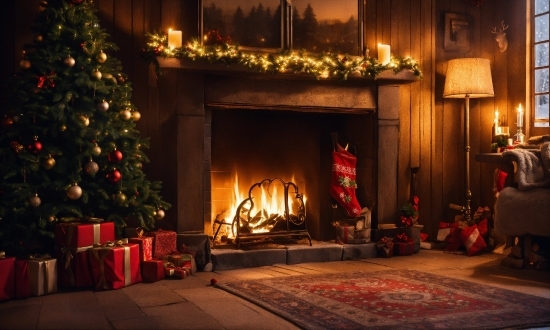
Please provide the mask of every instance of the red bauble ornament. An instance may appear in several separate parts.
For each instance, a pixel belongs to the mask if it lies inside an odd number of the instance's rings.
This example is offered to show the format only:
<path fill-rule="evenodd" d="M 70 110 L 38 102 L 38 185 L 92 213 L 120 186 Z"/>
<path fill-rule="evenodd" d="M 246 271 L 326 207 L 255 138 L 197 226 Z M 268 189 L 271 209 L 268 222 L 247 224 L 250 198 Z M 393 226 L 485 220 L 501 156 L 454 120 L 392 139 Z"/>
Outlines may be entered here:
<path fill-rule="evenodd" d="M 34 141 L 30 143 L 27 147 L 30 152 L 36 154 L 42 150 L 42 143 L 36 139 Z"/>
<path fill-rule="evenodd" d="M 211 279 L 210 281 L 211 285 L 216 285 L 217 283 L 217 279 L 215 278 L 211 278 Z"/>
<path fill-rule="evenodd" d="M 107 179 L 112 183 L 116 183 L 120 181 L 122 177 L 120 171 L 119 171 L 116 169 L 113 170 L 106 175 Z"/>
<path fill-rule="evenodd" d="M 74 4 L 78 4 L 82 3 L 83 0 L 72 0 L 70 1 Z"/>
<path fill-rule="evenodd" d="M 122 152 L 119 152 L 121 151 L 114 149 L 116 150 L 111 151 L 108 156 L 108 160 L 112 163 L 118 163 L 122 160 L 123 156 Z"/>

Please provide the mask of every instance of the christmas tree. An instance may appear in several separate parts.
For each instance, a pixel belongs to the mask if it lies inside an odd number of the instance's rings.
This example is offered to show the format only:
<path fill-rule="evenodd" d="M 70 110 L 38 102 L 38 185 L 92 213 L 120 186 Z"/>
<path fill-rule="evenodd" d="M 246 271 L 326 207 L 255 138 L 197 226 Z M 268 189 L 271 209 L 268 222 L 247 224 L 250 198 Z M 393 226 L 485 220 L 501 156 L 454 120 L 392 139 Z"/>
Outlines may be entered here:
<path fill-rule="evenodd" d="M 53 247 L 53 233 L 55 224 L 62 221 L 74 221 L 96 218 L 112 221 L 120 231 L 129 219 L 148 229 L 152 229 L 156 220 L 161 219 L 170 205 L 160 197 L 161 182 L 149 182 L 142 171 L 142 164 L 149 161 L 143 151 L 149 146 L 148 139 L 141 139 L 134 123 L 140 119 L 140 114 L 131 101 L 132 89 L 119 61 L 111 55 L 118 48 L 106 39 L 110 36 L 100 26 L 93 0 L 48 0 L 42 2 L 32 30 L 36 35 L 32 42 L 25 45 L 19 71 L 5 89 L 7 96 L 2 112 L 0 142 L 0 249 L 13 255 L 50 252 Z"/>

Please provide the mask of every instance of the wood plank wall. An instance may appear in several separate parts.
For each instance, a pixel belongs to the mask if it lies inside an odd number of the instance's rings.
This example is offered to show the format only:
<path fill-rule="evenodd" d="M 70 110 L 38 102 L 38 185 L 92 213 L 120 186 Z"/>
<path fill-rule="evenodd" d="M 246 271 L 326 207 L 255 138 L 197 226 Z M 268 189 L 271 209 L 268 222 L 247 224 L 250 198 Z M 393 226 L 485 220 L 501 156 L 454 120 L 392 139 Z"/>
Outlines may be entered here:
<path fill-rule="evenodd" d="M 504 0 L 485 0 L 479 8 L 464 0 L 365 0 L 365 43 L 369 46 L 371 56 L 376 56 L 376 43 L 390 43 L 393 55 L 414 57 L 420 63 L 424 76 L 422 81 L 402 87 L 399 170 L 399 199 L 404 203 L 410 196 L 411 168 L 418 168 L 417 194 L 420 198 L 420 223 L 425 225 L 424 231 L 432 237 L 436 234 L 438 221 L 451 221 L 456 213 L 448 208 L 449 203 L 461 204 L 464 200 L 463 100 L 442 98 L 445 74 L 448 60 L 461 57 L 479 57 L 491 59 L 495 98 L 471 99 L 471 119 L 470 128 L 472 209 L 486 205 L 492 208 L 493 200 L 491 191 L 493 168 L 475 162 L 475 153 L 490 152 L 491 128 L 494 110 L 498 107 L 500 113 L 506 114 L 511 131 L 515 130 L 515 108 L 520 102 L 525 105 L 525 58 L 521 54 L 525 54 L 525 1 Z M 170 164 L 174 160 L 173 141 L 168 134 L 161 133 L 174 117 L 176 104 L 171 100 L 159 100 L 157 91 L 159 82 L 151 77 L 151 69 L 139 59 L 139 50 L 145 43 L 145 33 L 173 28 L 184 30 L 184 41 L 198 34 L 197 2 L 185 0 L 94 0 L 103 26 L 120 49 L 115 55 L 120 60 L 133 85 L 133 102 L 143 115 L 137 126 L 143 136 L 150 137 L 152 147 L 147 153 L 152 162 L 144 167 L 149 179 L 164 181 L 163 194 L 168 201 L 174 203 L 176 186 Z M 1 40 L 4 61 L 0 64 L 3 81 L 17 70 L 23 44 L 31 40 L 30 24 L 38 11 L 39 0 L 3 0 L 0 5 L 2 33 Z M 444 12 L 470 15 L 473 19 L 473 36 L 470 52 L 464 53 L 443 50 Z M 493 26 L 499 26 L 502 19 L 508 24 L 509 50 L 503 53 L 499 52 L 491 30 Z M 175 214 L 167 212 L 166 222 L 176 223 Z M 160 86 L 169 86 L 171 77 L 167 76 Z"/>

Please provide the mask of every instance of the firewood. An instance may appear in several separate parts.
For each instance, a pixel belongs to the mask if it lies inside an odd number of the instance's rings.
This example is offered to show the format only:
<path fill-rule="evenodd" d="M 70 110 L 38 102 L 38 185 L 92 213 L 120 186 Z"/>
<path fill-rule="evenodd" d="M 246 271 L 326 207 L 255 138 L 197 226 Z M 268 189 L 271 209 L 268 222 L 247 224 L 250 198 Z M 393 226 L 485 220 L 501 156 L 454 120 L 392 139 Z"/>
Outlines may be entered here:
<path fill-rule="evenodd" d="M 540 255 L 533 252 L 531 252 L 528 257 L 530 264 L 534 265 L 535 264 L 539 262 L 547 260 L 547 259 Z"/>
<path fill-rule="evenodd" d="M 521 247 L 517 245 L 511 247 L 511 253 L 515 258 L 519 259 L 523 258 L 522 251 Z"/>
<path fill-rule="evenodd" d="M 517 269 L 523 269 L 524 267 L 524 259 L 517 259 L 511 256 L 509 256 L 502 260 L 501 264 L 502 266 Z"/>

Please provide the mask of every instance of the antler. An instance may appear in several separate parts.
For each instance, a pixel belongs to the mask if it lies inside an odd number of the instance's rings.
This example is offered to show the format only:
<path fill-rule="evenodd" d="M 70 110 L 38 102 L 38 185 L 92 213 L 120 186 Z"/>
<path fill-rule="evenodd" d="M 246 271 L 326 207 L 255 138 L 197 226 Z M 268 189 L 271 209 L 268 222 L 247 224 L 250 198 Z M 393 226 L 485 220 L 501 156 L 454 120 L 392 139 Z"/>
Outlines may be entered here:
<path fill-rule="evenodd" d="M 509 27 L 510 26 L 505 25 L 503 20 L 501 23 L 501 27 L 500 31 L 497 32 L 496 30 L 496 26 L 495 28 L 494 26 L 491 32 L 494 34 L 498 34 L 497 35 L 501 33 Z"/>

